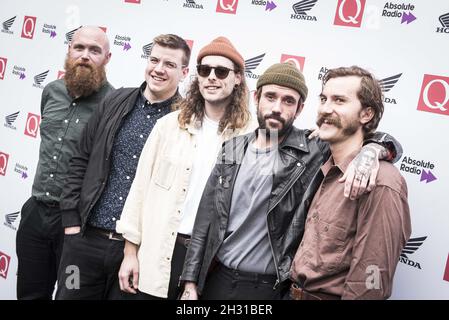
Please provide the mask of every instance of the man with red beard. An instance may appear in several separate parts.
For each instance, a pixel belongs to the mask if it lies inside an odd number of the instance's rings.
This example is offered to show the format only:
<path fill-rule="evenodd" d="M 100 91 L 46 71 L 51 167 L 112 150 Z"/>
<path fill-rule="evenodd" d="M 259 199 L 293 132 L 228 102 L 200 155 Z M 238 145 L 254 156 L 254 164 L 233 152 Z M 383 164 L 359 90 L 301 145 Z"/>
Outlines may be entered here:
<path fill-rule="evenodd" d="M 294 259 L 291 270 L 291 278 L 293 282 L 290 292 L 291 298 L 299 300 L 346 299 L 387 299 L 391 294 L 394 273 L 402 250 L 411 235 L 411 225 L 409 208 L 407 200 L 407 185 L 399 170 L 390 163 L 382 160 L 374 189 L 353 202 L 341 197 L 342 187 L 338 180 L 347 170 L 349 163 L 354 160 L 364 176 L 375 159 L 375 150 L 367 150 L 363 156 L 357 156 L 365 139 L 371 135 L 378 126 L 384 111 L 381 87 L 372 74 L 357 66 L 347 68 L 343 67 L 329 70 L 324 76 L 317 121 L 320 139 L 329 143 L 331 154 L 311 183 L 309 195 L 316 195 L 305 200 L 311 205 L 303 205 L 296 215 L 299 221 L 306 220 L 304 236 Z"/>
<path fill-rule="evenodd" d="M 214 300 L 247 299 L 279 299 L 289 284 L 289 271 L 292 259 L 302 234 L 303 222 L 294 215 L 306 194 L 307 187 L 321 165 L 329 156 L 329 146 L 318 139 L 308 139 L 309 131 L 301 130 L 293 126 L 293 122 L 302 111 L 308 91 L 303 74 L 293 64 L 279 63 L 271 66 L 259 77 L 254 98 L 257 107 L 258 129 L 248 134 L 236 137 L 224 143 L 217 162 L 206 185 L 199 205 L 181 278 L 185 283 L 182 299 L 210 299 Z M 375 151 L 376 158 L 366 174 L 376 173 L 377 158 L 384 158 L 385 148 L 371 142 L 360 150 L 363 155 L 367 149 Z M 389 136 L 377 133 L 373 142 L 395 142 Z M 358 195 L 360 182 L 356 180 L 353 188 L 345 193 L 353 198 Z M 344 199 L 343 182 L 341 192 L 335 197 Z M 354 179 L 350 178 L 346 181 L 350 186 Z"/>
<path fill-rule="evenodd" d="M 104 98 L 113 88 L 106 79 L 105 66 L 110 61 L 109 42 L 104 31 L 97 27 L 85 26 L 76 31 L 69 46 L 65 64 L 65 79 L 51 82 L 43 90 L 41 102 L 41 113 L 42 121 L 40 127 L 41 140 L 38 163 L 32 190 L 32 196 L 24 204 L 21 211 L 21 219 L 16 239 L 16 249 L 18 258 L 17 295 L 18 299 L 51 299 L 54 290 L 64 237 L 61 222 L 60 200 L 62 188 L 66 181 L 69 163 L 82 132 L 93 112 Z"/>

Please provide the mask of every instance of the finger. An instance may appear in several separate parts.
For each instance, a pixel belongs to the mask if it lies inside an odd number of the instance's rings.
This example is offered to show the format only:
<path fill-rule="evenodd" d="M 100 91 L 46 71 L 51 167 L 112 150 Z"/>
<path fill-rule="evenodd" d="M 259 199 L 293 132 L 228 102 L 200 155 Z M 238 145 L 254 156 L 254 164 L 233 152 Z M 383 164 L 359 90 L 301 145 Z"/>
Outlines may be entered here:
<path fill-rule="evenodd" d="M 364 175 L 362 175 L 360 185 L 359 190 L 356 196 L 357 199 L 361 197 L 363 194 L 367 192 L 367 189 L 369 185 L 369 181 L 368 176 Z"/>
<path fill-rule="evenodd" d="M 350 194 L 350 200 L 355 200 L 357 198 L 357 194 L 358 194 L 360 187 L 361 179 L 362 178 L 358 175 L 357 174 L 353 182 L 352 187 Z"/>
<path fill-rule="evenodd" d="M 139 272 L 135 270 L 134 269 L 133 276 L 133 287 L 134 289 L 138 289 L 138 288 Z"/>
<path fill-rule="evenodd" d="M 371 192 L 374 188 L 376 185 L 376 179 L 378 171 L 378 168 L 376 168 L 371 171 L 371 172 L 369 184 L 367 190 L 369 192 Z"/>

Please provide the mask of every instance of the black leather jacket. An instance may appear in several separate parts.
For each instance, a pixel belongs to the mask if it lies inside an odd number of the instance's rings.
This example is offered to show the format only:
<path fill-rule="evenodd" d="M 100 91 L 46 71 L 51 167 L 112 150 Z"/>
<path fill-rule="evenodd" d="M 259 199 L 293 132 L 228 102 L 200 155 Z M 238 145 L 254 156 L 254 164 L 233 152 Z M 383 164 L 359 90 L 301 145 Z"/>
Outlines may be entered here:
<path fill-rule="evenodd" d="M 328 144 L 316 138 L 309 140 L 307 137 L 311 131 L 300 130 L 294 127 L 279 146 L 279 164 L 273 176 L 273 184 L 268 206 L 267 220 L 268 234 L 278 278 L 278 283 L 288 279 L 289 270 L 297 248 L 304 232 L 305 216 L 294 216 L 299 206 L 304 198 L 305 205 L 309 206 L 314 194 L 308 191 L 309 184 L 317 173 L 320 167 L 330 156 Z M 191 281 L 197 284 L 198 291 L 201 295 L 209 268 L 213 265 L 214 258 L 223 242 L 228 223 L 232 195 L 235 181 L 249 142 L 255 138 L 255 132 L 236 137 L 224 143 L 216 165 L 213 170 L 206 185 L 200 203 L 190 244 L 187 252 L 181 281 Z M 381 133 L 376 133 L 373 139 L 366 142 L 375 142 L 383 144 L 396 154 L 395 160 L 399 158 L 402 152 L 401 147 L 392 137 Z"/>

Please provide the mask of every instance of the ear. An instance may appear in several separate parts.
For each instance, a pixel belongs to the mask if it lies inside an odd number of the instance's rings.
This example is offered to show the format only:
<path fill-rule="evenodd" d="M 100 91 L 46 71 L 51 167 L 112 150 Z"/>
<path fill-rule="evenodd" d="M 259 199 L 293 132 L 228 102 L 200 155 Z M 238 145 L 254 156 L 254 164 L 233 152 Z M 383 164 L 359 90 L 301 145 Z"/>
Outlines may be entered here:
<path fill-rule="evenodd" d="M 299 103 L 296 111 L 295 118 L 296 119 L 302 111 L 304 107 L 304 103 L 300 103 L 300 105 Z"/>
<path fill-rule="evenodd" d="M 369 108 L 364 108 L 360 113 L 360 120 L 361 124 L 365 124 L 372 120 L 372 119 L 374 116 L 374 111 L 372 107 L 367 107 Z"/>
<path fill-rule="evenodd" d="M 258 97 L 257 94 L 257 90 L 254 90 L 253 95 L 253 100 L 256 106 L 257 107 L 259 103 Z"/>
<path fill-rule="evenodd" d="M 235 83 L 236 85 L 240 85 L 242 80 L 242 75 L 240 73 L 236 73 L 235 76 Z"/>
<path fill-rule="evenodd" d="M 110 51 L 106 56 L 105 65 L 109 63 L 111 56 L 112 55 Z"/>
<path fill-rule="evenodd" d="M 187 76 L 189 72 L 189 67 L 186 67 L 182 69 L 182 74 L 181 81 L 183 81 Z"/>

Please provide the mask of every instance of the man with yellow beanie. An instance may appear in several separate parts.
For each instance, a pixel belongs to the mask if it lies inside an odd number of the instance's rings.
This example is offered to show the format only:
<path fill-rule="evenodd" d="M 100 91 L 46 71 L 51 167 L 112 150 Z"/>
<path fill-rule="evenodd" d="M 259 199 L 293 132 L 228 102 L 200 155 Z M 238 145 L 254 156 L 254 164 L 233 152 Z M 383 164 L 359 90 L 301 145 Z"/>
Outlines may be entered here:
<path fill-rule="evenodd" d="M 178 285 L 198 206 L 205 185 L 216 160 L 217 153 L 224 141 L 237 135 L 246 133 L 255 128 L 250 122 L 251 118 L 248 109 L 248 89 L 245 82 L 244 71 L 244 61 L 241 55 L 227 38 L 219 37 L 201 49 L 197 58 L 197 73 L 184 100 L 174 106 L 178 110 L 158 120 L 145 145 L 140 158 L 135 178 L 116 229 L 126 240 L 123 260 L 119 273 L 120 286 L 123 291 L 131 293 L 139 293 L 137 298 L 148 299 L 161 298 L 176 299 L 178 295 Z"/>
<path fill-rule="evenodd" d="M 328 145 L 316 138 L 308 139 L 309 131 L 295 128 L 292 124 L 302 110 L 308 91 L 303 74 L 294 65 L 279 63 L 271 66 L 259 77 L 254 98 L 257 108 L 258 129 L 248 134 L 234 138 L 224 143 L 219 159 L 210 176 L 200 202 L 181 278 L 184 283 L 183 299 L 218 299 L 222 300 L 245 299 L 279 299 L 288 287 L 290 265 L 303 233 L 304 221 L 294 215 L 303 199 L 307 199 L 306 189 L 330 154 Z M 379 138 L 378 142 L 395 142 L 389 137 L 378 133 L 374 138 Z M 385 148 L 376 145 L 378 154 L 382 155 Z"/>

